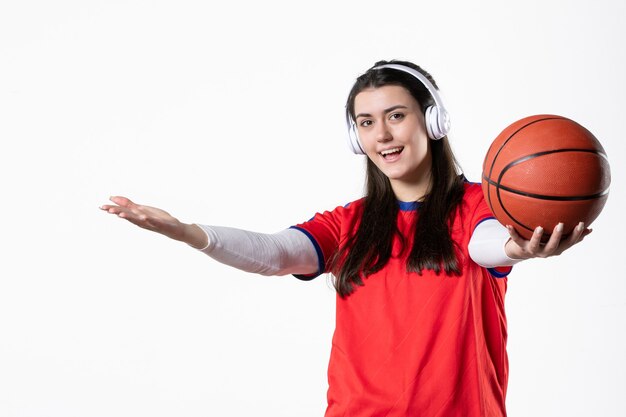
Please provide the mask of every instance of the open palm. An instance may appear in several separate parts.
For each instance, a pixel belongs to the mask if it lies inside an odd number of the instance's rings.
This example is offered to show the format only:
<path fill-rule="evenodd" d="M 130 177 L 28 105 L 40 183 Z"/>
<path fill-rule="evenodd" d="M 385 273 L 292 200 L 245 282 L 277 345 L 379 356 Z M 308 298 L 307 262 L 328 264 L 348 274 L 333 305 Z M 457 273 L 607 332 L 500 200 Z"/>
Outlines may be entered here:
<path fill-rule="evenodd" d="M 182 240 L 184 236 L 184 225 L 178 220 L 162 209 L 136 204 L 126 197 L 118 196 L 114 196 L 109 199 L 115 204 L 109 204 L 99 207 L 103 210 L 116 215 L 121 218 L 125 219 L 134 224 L 145 229 L 157 232 L 176 240 Z"/>

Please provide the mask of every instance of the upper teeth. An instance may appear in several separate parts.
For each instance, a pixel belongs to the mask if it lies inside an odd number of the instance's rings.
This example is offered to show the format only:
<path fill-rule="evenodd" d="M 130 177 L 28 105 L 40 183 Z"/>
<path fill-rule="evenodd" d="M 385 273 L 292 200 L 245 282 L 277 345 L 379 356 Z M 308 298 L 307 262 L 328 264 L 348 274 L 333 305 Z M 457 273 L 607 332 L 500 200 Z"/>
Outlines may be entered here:
<path fill-rule="evenodd" d="M 401 147 L 397 147 L 395 148 L 394 148 L 386 150 L 380 152 L 381 154 L 381 155 L 385 156 L 392 153 L 401 151 L 402 149 Z"/>

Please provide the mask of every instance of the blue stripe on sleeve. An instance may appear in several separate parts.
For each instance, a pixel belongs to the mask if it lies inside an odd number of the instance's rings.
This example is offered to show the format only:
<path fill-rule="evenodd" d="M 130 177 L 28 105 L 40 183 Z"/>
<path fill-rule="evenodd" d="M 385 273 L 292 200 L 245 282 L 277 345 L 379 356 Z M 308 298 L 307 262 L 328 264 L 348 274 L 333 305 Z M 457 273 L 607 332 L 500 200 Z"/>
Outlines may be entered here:
<path fill-rule="evenodd" d="M 325 268 L 324 256 L 322 251 L 318 243 L 314 237 L 306 230 L 302 228 L 296 226 L 292 226 L 289 228 L 297 230 L 305 234 L 309 239 L 312 243 L 316 251 L 318 258 L 318 273 L 311 275 L 307 275 L 293 274 L 293 276 L 301 280 L 309 281 L 315 278 L 323 273 Z"/>
<path fill-rule="evenodd" d="M 504 278 L 508 276 L 512 270 L 512 267 L 508 267 L 505 272 L 501 272 L 499 271 L 495 268 L 487 268 L 488 271 L 493 277 L 498 278 Z"/>
<path fill-rule="evenodd" d="M 479 221 L 474 228 L 474 232 L 478 226 L 479 225 L 483 222 L 489 220 L 498 220 L 495 217 L 491 216 L 489 217 L 487 217 Z"/>

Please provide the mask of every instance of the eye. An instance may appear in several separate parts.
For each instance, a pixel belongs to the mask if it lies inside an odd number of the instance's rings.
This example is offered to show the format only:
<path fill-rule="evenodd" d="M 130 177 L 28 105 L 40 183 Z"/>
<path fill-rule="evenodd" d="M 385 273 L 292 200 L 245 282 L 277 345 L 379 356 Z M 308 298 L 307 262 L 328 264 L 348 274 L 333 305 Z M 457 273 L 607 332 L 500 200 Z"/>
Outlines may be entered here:
<path fill-rule="evenodd" d="M 372 123 L 372 121 L 367 119 L 365 119 L 359 122 L 359 126 L 364 127 L 370 126 Z"/>
<path fill-rule="evenodd" d="M 391 113 L 389 117 L 390 120 L 400 120 L 404 118 L 406 116 L 402 113 Z"/>

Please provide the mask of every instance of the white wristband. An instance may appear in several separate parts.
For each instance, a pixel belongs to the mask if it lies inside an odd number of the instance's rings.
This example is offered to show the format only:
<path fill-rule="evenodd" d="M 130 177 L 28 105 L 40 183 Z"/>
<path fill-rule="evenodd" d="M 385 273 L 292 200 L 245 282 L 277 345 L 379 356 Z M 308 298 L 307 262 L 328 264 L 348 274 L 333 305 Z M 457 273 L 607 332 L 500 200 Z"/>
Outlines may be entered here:
<path fill-rule="evenodd" d="M 521 261 L 521 259 L 513 259 L 507 256 L 505 250 L 505 246 L 510 238 L 507 229 L 494 219 L 489 219 L 480 223 L 476 228 L 473 233 L 468 246 L 469 254 L 473 261 L 482 266 L 487 268 L 491 268 L 501 266 L 511 266 Z"/>

